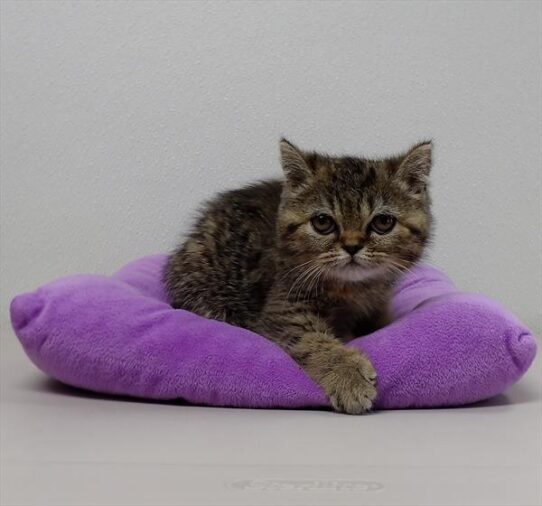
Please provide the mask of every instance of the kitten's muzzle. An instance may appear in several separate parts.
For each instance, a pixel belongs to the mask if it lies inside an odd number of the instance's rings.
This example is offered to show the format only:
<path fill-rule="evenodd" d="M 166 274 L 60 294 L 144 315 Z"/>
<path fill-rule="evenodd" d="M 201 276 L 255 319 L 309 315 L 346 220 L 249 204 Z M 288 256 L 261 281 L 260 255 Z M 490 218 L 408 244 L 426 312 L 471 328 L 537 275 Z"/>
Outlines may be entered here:
<path fill-rule="evenodd" d="M 362 249 L 362 245 L 360 244 L 356 244 L 352 245 L 342 245 L 342 248 L 353 257 L 358 251 Z"/>

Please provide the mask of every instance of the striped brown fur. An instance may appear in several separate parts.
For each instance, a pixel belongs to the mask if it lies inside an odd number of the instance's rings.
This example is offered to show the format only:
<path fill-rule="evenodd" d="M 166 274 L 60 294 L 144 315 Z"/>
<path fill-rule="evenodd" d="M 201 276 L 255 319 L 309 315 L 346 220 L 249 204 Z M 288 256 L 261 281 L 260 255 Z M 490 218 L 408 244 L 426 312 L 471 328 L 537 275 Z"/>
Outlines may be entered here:
<path fill-rule="evenodd" d="M 388 302 L 397 277 L 420 259 L 429 240 L 431 227 L 430 201 L 427 186 L 431 163 L 431 142 L 420 143 L 402 155 L 379 160 L 331 156 L 303 151 L 283 139 L 280 145 L 284 179 L 264 182 L 220 194 L 205 206 L 185 242 L 171 256 L 164 273 L 167 290 L 173 306 L 256 331 L 281 346 L 324 389 L 336 411 L 362 413 L 370 410 L 376 395 L 376 374 L 368 359 L 357 351 L 343 346 L 346 341 L 374 330 L 388 322 Z M 335 227 L 331 233 L 319 233 L 314 220 L 323 215 L 332 218 Z M 392 229 L 381 234 L 376 232 L 376 215 L 384 216 L 384 226 L 392 219 Z"/>

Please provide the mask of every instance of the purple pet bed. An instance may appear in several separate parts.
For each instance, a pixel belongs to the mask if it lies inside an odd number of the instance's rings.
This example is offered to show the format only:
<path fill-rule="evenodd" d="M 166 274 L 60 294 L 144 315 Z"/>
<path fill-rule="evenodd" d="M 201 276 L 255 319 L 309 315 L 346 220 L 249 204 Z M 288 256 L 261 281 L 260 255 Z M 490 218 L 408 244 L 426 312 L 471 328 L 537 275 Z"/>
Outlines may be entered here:
<path fill-rule="evenodd" d="M 112 276 L 78 275 L 54 281 L 33 292 L 17 296 L 10 307 L 13 327 L 29 358 L 45 373 L 67 384 L 97 392 L 163 400 L 182 399 L 192 403 L 218 406 L 304 408 L 330 406 L 324 393 L 287 354 L 270 341 L 249 331 L 169 307 L 161 282 L 161 271 L 167 256 L 155 255 L 131 263 Z M 498 304 L 481 295 L 458 292 L 446 275 L 429 266 L 422 264 L 405 276 L 396 290 L 393 302 L 394 323 L 372 334 L 352 341 L 349 345 L 362 349 L 371 359 L 378 374 L 378 396 L 376 407 L 382 409 L 460 405 L 486 399 L 502 392 L 521 377 L 532 362 L 536 352 L 536 343 L 529 330 Z"/>

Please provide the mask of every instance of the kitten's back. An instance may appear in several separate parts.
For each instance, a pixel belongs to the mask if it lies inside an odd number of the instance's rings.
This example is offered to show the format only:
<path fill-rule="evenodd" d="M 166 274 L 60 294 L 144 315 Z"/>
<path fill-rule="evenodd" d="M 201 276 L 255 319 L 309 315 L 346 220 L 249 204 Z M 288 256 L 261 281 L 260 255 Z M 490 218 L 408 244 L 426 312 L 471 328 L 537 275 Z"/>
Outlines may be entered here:
<path fill-rule="evenodd" d="M 277 180 L 262 182 L 239 189 L 222 193 L 205 205 L 185 242 L 171 255 L 164 272 L 166 288 L 173 307 L 185 309 L 205 317 L 222 320 L 240 326 L 247 326 L 260 313 L 274 276 L 274 256 L 276 219 L 282 190 L 282 182 Z"/>

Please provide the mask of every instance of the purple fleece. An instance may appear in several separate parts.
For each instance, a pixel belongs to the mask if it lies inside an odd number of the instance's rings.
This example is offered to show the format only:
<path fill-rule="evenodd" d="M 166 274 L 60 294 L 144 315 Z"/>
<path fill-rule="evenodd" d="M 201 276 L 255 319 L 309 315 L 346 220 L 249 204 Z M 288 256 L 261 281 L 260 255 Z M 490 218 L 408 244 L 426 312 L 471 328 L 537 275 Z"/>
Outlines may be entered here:
<path fill-rule="evenodd" d="M 98 392 L 164 400 L 183 399 L 192 403 L 222 406 L 299 408 L 329 406 L 324 393 L 285 352 L 273 343 L 249 331 L 169 307 L 160 280 L 166 255 L 155 255 L 130 263 L 113 276 L 77 275 L 54 281 L 33 292 L 17 296 L 11 304 L 12 325 L 27 354 L 38 368 L 64 383 Z M 353 341 L 350 345 L 362 349 L 371 359 L 378 373 L 378 398 L 376 407 L 381 409 L 459 405 L 486 399 L 500 393 L 520 378 L 532 362 L 536 352 L 536 343 L 529 330 L 498 304 L 480 295 L 458 292 L 446 276 L 431 266 L 420 265 L 404 277 L 393 299 L 394 323 L 370 335 Z"/>

